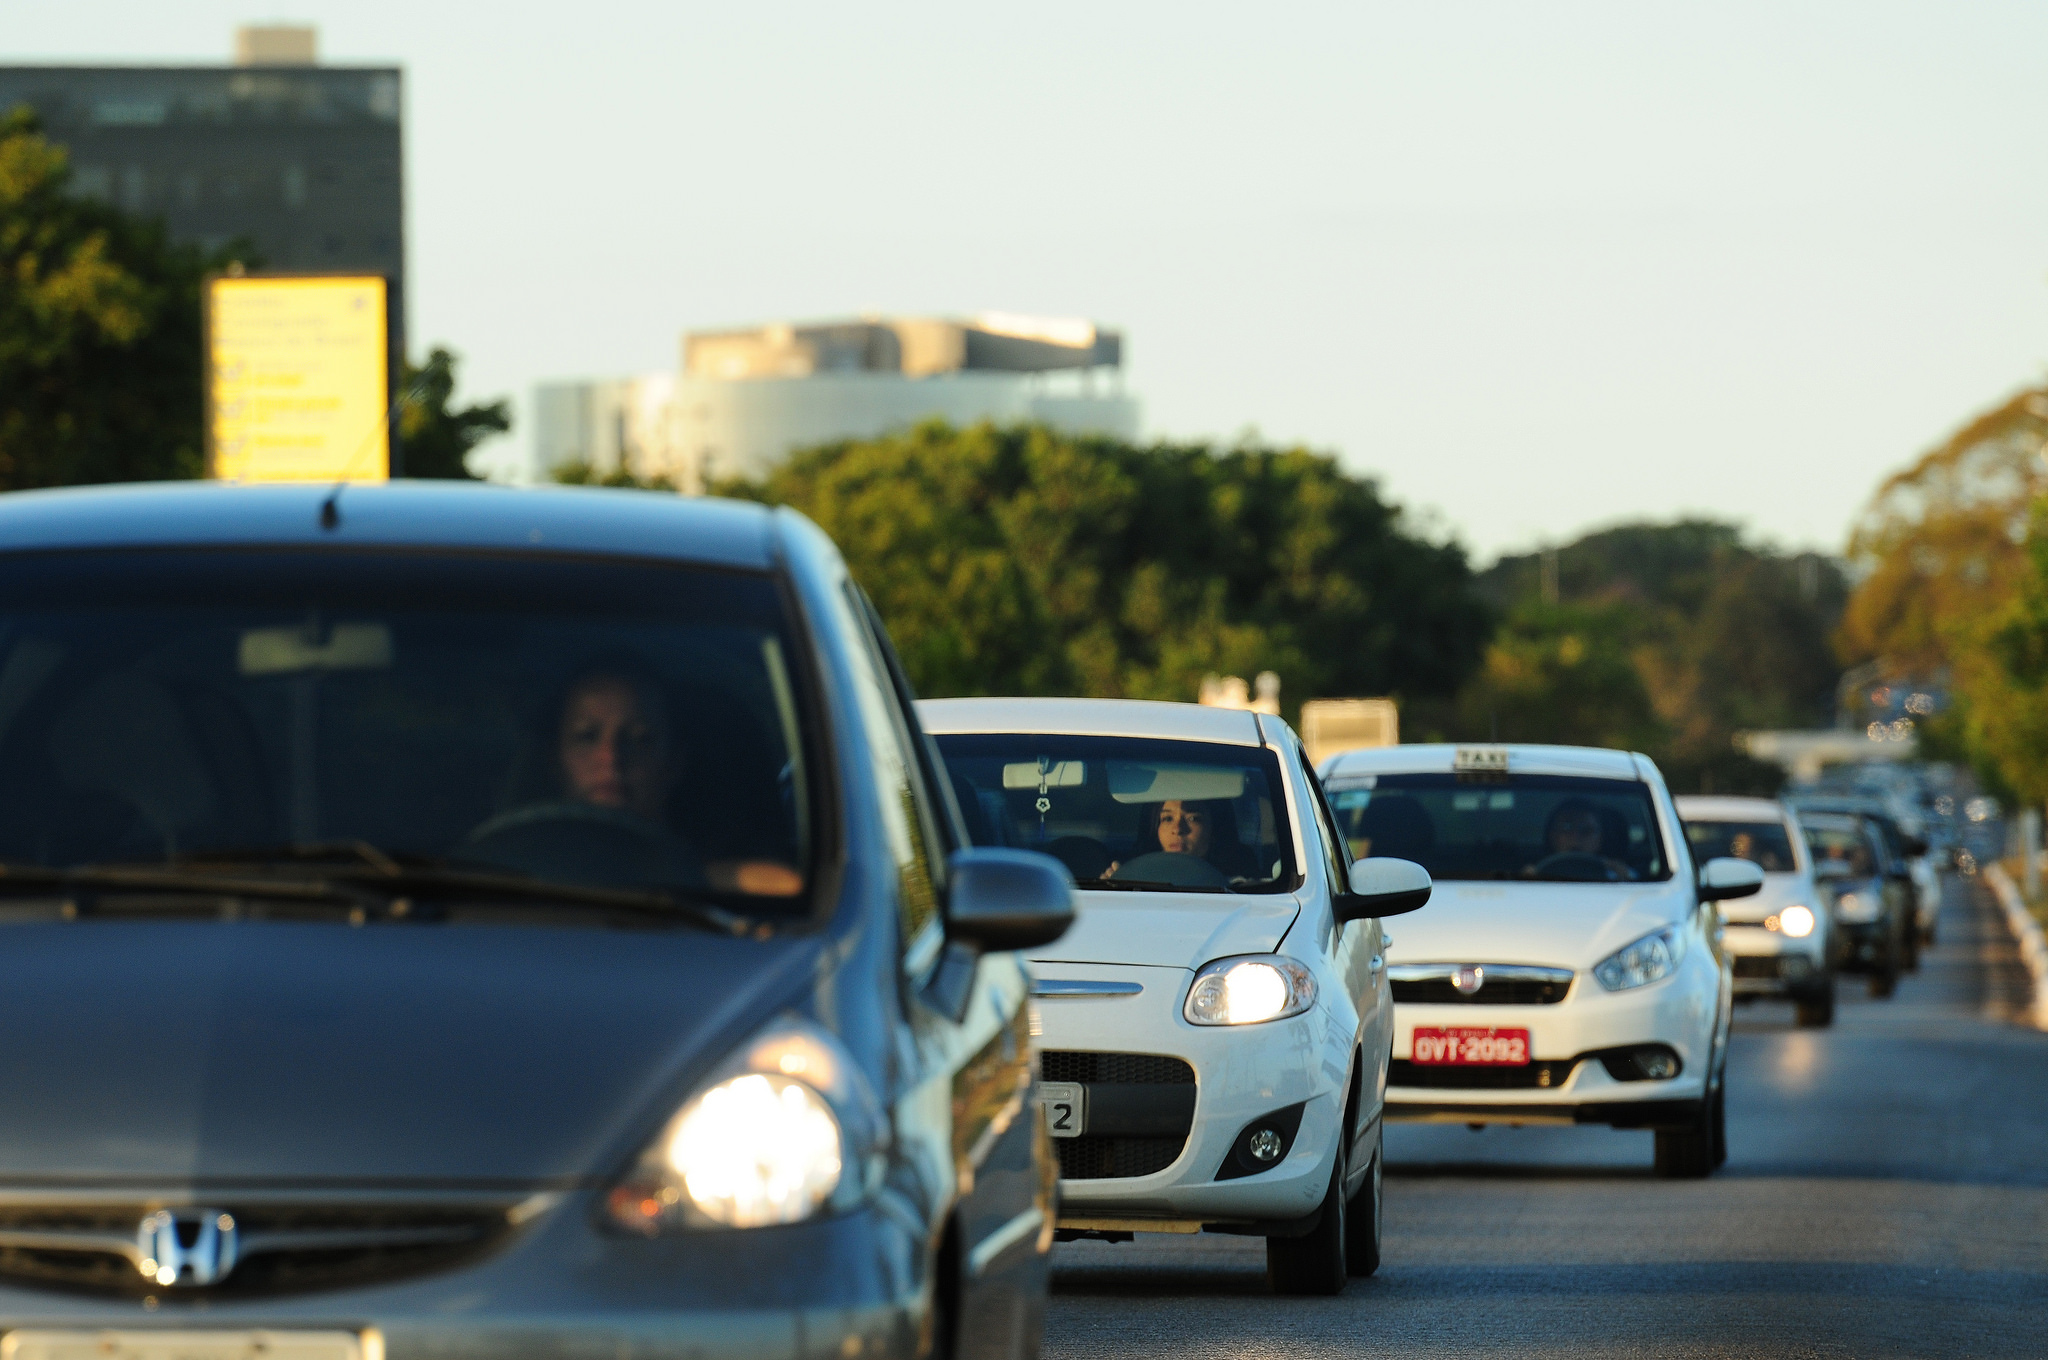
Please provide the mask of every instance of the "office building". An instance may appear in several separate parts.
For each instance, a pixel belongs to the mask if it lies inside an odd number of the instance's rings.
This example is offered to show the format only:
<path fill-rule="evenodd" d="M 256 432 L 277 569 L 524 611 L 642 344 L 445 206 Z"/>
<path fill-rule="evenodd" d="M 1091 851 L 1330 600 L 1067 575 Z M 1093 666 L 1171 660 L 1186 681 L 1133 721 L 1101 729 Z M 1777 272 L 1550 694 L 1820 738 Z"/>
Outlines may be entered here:
<path fill-rule="evenodd" d="M 402 72 L 394 66 L 318 66 L 314 31 L 308 28 L 245 28 L 236 37 L 236 64 L 217 66 L 0 66 L 0 110 L 26 105 L 35 110 L 47 135 L 70 152 L 73 192 L 107 200 L 128 211 L 163 218 L 174 239 L 214 249 L 240 238 L 251 243 L 267 268 L 310 271 L 361 270 L 389 275 L 398 300 L 403 298 Z"/>

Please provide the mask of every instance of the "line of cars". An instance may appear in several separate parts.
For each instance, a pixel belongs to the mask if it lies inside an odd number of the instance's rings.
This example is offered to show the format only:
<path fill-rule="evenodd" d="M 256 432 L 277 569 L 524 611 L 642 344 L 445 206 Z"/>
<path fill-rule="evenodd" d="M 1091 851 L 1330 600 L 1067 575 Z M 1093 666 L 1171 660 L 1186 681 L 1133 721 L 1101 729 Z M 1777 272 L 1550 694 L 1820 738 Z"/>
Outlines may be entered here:
<path fill-rule="evenodd" d="M 0 1353 L 18 1360 L 330 1360 L 548 1353 L 1028 1357 L 1037 1351 L 1053 1242 L 1199 1230 L 1261 1237 L 1277 1290 L 1326 1294 L 1379 1267 L 1384 1123 L 1394 1117 L 1650 1127 L 1666 1174 L 1705 1175 L 1725 1156 L 1725 1064 L 1732 997 L 1717 905 L 1764 899 L 1769 867 L 1691 837 L 1653 764 L 1638 755 L 1562 748 L 1416 746 L 1346 755 L 1316 771 L 1286 723 L 1244 712 L 1119 701 L 915 700 L 878 617 L 826 537 L 791 511 L 627 493 L 393 484 L 374 488 L 129 487 L 0 497 L 0 1010 L 11 1086 L 0 1108 Z"/>

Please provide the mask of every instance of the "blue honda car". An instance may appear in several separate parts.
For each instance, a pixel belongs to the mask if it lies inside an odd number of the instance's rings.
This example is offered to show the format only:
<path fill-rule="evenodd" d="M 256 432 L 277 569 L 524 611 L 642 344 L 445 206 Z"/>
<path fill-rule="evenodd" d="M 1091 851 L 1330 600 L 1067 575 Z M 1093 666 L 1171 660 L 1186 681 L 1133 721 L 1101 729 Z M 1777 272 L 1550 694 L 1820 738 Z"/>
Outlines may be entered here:
<path fill-rule="evenodd" d="M 1066 870 L 1042 856 L 970 847 L 886 635 L 825 535 L 790 511 L 631 492 L 392 483 L 343 489 L 194 485 L 41 492 L 0 497 L 0 1307 L 5 1356 L 307 1360 L 482 1356 L 1031 1356 L 1039 1343 L 1056 1178 L 1034 1093 L 1026 972 L 1013 951 L 1056 939 L 1073 910 Z"/>

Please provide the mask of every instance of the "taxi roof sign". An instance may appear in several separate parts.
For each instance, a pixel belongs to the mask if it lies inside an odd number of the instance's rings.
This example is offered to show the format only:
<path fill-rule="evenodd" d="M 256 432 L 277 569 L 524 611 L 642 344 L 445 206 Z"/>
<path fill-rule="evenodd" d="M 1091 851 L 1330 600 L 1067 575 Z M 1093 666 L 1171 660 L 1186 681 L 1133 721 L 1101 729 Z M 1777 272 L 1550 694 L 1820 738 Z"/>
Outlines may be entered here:
<path fill-rule="evenodd" d="M 391 474 L 390 388 L 392 344 L 387 280 L 379 274 L 228 274 L 206 280 L 206 327 L 207 473 L 215 479 L 245 482 L 387 481 Z"/>
<path fill-rule="evenodd" d="M 1455 748 L 1453 758 L 1453 771 L 1460 773 L 1504 774 L 1508 772 L 1508 747 L 1488 745 L 1484 746 L 1460 746 Z"/>

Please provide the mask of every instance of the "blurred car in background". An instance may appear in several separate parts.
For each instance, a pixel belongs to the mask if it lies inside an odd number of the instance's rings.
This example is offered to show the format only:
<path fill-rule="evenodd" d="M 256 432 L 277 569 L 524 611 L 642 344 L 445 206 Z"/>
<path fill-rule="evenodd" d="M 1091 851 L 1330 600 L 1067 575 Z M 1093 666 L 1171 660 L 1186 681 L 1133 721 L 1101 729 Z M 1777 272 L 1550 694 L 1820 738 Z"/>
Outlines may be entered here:
<path fill-rule="evenodd" d="M 1831 1025 L 1834 1013 L 1834 933 L 1828 908 L 1812 875 L 1811 860 L 1795 813 L 1776 800 L 1741 797 L 1682 796 L 1675 800 L 1696 863 L 1727 856 L 1755 862 L 1764 872 L 1764 888 L 1757 895 L 1720 904 L 1736 999 L 1779 995 L 1793 1001 L 1800 1027 Z"/>
<path fill-rule="evenodd" d="M 1941 902 L 1941 888 L 1938 868 L 1930 858 L 1928 841 L 1918 831 L 1923 822 L 1916 814 L 1901 811 L 1885 800 L 1872 797 L 1831 795 L 1822 793 L 1794 793 L 1786 801 L 1798 811 L 1846 813 L 1860 817 L 1877 827 L 1882 843 L 1879 871 L 1906 900 L 1909 929 L 1905 932 L 1902 966 L 1907 972 L 1917 969 L 1920 945 L 1934 942 Z M 1910 818 L 1912 830 L 1903 818 Z"/>
<path fill-rule="evenodd" d="M 1330 1294 L 1379 1267 L 1382 1111 L 1393 1022 L 1380 917 L 1413 910 L 1429 898 L 1429 877 L 1417 866 L 1386 859 L 1352 861 L 1297 738 L 1280 718 L 1241 710 L 1143 701 L 1028 698 L 928 700 L 921 705 L 977 844 L 1035 848 L 1062 859 L 1077 879 L 1081 906 L 1074 930 L 1033 957 L 1043 1033 L 1041 1097 L 1061 1166 L 1061 1233 L 1123 1241 L 1136 1232 L 1215 1232 L 1265 1237 L 1269 1277 L 1279 1294 Z"/>
<path fill-rule="evenodd" d="M 1717 901 L 1752 896 L 1765 884 L 1758 865 L 1727 857 L 1696 865 L 1660 773 L 1647 757 L 1614 750 L 1553 746 L 1406 745 L 1342 753 L 1324 762 L 1323 779 L 1353 854 L 1413 859 L 1429 870 L 1437 893 L 1430 911 L 1402 929 L 1388 959 L 1397 1014 L 1388 1117 L 1463 1123 L 1580 1123 L 1655 1130 L 1655 1164 L 1666 1177 L 1706 1177 L 1725 1159 L 1725 1067 L 1732 997 Z"/>
<path fill-rule="evenodd" d="M 1854 813 L 1800 812 L 1798 818 L 1811 858 L 1813 876 L 1826 900 L 1839 943 L 1836 962 L 1841 970 L 1865 975 L 1870 996 L 1891 997 L 1903 968 L 1913 924 L 1909 888 L 1895 875 L 1887 873 L 1888 851 L 1881 828 L 1870 818 Z"/>
<path fill-rule="evenodd" d="M 1070 879 L 1047 857 L 968 847 L 885 637 L 827 537 L 790 510 L 627 492 L 396 483 L 372 487 L 129 487 L 0 496 L 0 1027 L 8 1036 L 0 1131 L 0 1322 L 6 1355 L 361 1360 L 387 1355 L 1035 1355 L 1044 1305 L 1056 1182 L 1033 1091 L 1027 972 L 1014 950 L 1051 940 L 1071 921 Z"/>

